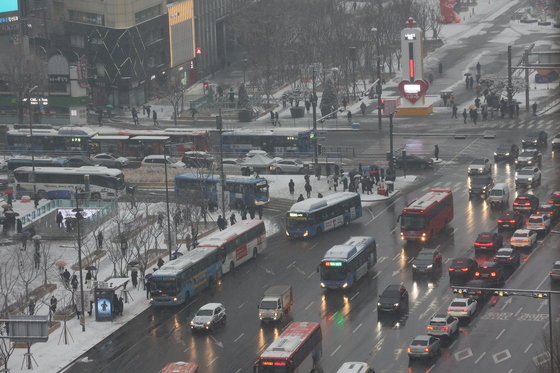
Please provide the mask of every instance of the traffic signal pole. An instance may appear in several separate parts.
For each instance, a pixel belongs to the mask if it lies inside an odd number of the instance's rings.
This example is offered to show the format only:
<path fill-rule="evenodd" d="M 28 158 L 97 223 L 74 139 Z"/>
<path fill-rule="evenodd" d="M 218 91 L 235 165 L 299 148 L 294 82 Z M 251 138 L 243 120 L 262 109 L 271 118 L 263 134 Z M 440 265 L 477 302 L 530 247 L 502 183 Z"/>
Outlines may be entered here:
<path fill-rule="evenodd" d="M 314 152 L 313 156 L 314 168 L 316 174 L 318 171 L 318 154 L 317 129 L 317 115 L 316 111 L 317 103 L 317 99 L 315 81 L 315 66 L 313 66 L 312 77 L 312 103 L 313 125 L 313 129 L 314 135 L 313 144 Z"/>
<path fill-rule="evenodd" d="M 378 128 L 381 129 L 382 125 L 382 113 L 381 109 L 382 104 L 382 100 L 381 96 L 382 96 L 381 74 L 381 62 L 379 57 L 378 56 L 377 63 L 377 69 L 378 81 L 376 87 L 376 91 L 378 98 Z"/>

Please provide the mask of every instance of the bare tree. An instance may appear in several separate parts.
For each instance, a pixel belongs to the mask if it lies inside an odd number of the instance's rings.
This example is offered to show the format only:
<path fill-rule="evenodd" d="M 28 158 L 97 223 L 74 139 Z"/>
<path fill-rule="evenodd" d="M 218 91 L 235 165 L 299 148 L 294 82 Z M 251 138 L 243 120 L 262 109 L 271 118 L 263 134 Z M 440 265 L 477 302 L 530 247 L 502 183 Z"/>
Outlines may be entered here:
<path fill-rule="evenodd" d="M 173 115 L 174 125 L 177 126 L 177 119 L 179 115 L 183 110 L 184 100 L 184 94 L 186 87 L 181 84 L 175 77 L 170 77 L 168 81 L 164 81 L 157 83 L 155 83 L 155 87 L 154 91 L 156 96 L 164 100 L 170 104 L 173 108 Z"/>
<path fill-rule="evenodd" d="M 5 338 L 8 334 L 7 328 L 5 324 L 1 324 L 0 327 L 0 357 L 1 365 L 7 369 L 9 360 L 13 353 L 15 348 L 15 344 L 11 342 L 9 338 Z"/>
<path fill-rule="evenodd" d="M 55 264 L 59 257 L 54 257 L 51 251 L 52 246 L 50 241 L 46 241 L 41 242 L 41 247 L 40 252 L 42 257 L 39 263 L 39 268 L 43 275 L 43 285 L 48 285 L 48 276 L 49 272 L 53 272 L 54 267 L 55 269 Z"/>
<path fill-rule="evenodd" d="M 16 249 L 17 271 L 17 276 L 20 281 L 20 284 L 23 285 L 24 291 L 24 299 L 27 300 L 29 299 L 30 286 L 40 275 L 41 273 L 40 269 L 36 267 L 34 262 L 33 255 L 28 251 L 23 249 L 23 247 L 18 248 L 20 249 Z"/>
<path fill-rule="evenodd" d="M 6 261 L 0 262 L 0 296 L 3 302 L 2 307 L 2 313 L 3 317 L 7 317 L 9 312 L 9 305 L 11 301 L 15 300 L 13 297 L 15 292 L 15 288 L 17 283 L 17 258 L 14 252 L 13 254 L 7 256 Z"/>

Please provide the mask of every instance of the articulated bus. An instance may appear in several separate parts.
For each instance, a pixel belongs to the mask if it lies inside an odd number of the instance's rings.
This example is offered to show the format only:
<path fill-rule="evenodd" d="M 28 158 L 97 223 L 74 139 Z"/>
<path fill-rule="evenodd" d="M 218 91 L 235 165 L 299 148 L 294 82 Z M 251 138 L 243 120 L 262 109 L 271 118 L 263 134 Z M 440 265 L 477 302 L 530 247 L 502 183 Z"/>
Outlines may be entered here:
<path fill-rule="evenodd" d="M 288 153 L 312 153 L 314 148 L 311 136 L 312 131 L 300 129 L 285 129 L 263 130 L 249 130 L 243 129 L 231 131 L 226 131 L 222 133 L 222 148 L 225 153 L 246 153 L 251 150 L 263 150 L 271 154 L 280 155 Z"/>
<path fill-rule="evenodd" d="M 245 207 L 253 207 L 266 204 L 270 201 L 269 190 L 269 186 L 267 180 L 259 177 L 233 176 L 227 175 L 225 182 L 225 193 L 226 201 L 229 201 L 229 206 L 238 209 Z M 178 199 L 181 200 L 188 199 L 192 201 L 206 201 L 210 207 L 218 207 L 218 196 L 220 180 L 219 175 L 199 175 L 187 173 L 175 176 L 175 192 Z"/>
<path fill-rule="evenodd" d="M 29 129 L 25 128 L 16 129 L 8 131 L 5 136 L 6 146 L 7 150 L 14 152 L 28 152 L 32 150 L 40 154 L 51 154 L 66 155 L 87 154 L 90 139 L 96 132 L 88 127 L 62 127 L 58 130 L 52 129 L 32 129 L 33 135 Z"/>
<path fill-rule="evenodd" d="M 197 247 L 209 247 L 218 248 L 222 267 L 222 274 L 232 271 L 236 267 L 252 258 L 254 258 L 266 248 L 266 230 L 263 220 L 243 220 L 221 231 L 217 231 L 201 239 Z"/>
<path fill-rule="evenodd" d="M 286 220 L 286 235 L 289 237 L 311 237 L 325 231 L 331 230 L 357 219 L 362 216 L 362 210 L 360 194 L 351 192 L 338 192 L 326 196 L 322 198 L 309 198 L 303 201 L 295 203 L 287 213 Z"/>
<path fill-rule="evenodd" d="M 314 372 L 321 371 L 322 343 L 322 335 L 319 323 L 311 322 L 292 322 L 281 334 L 278 338 L 271 343 L 254 364 L 253 373 L 285 373 Z"/>
<path fill-rule="evenodd" d="M 115 199 L 124 195 L 126 186 L 124 176 L 121 170 L 97 166 L 85 166 L 76 168 L 56 167 L 35 167 L 35 171 L 32 167 L 18 167 L 14 172 L 14 181 L 18 195 L 29 193 L 33 193 L 35 189 L 41 198 L 47 198 L 58 199 L 71 198 L 77 190 L 89 191 L 90 195 L 90 199 L 96 200 L 103 199 Z"/>
<path fill-rule="evenodd" d="M 428 241 L 437 233 L 443 229 L 453 218 L 453 196 L 451 190 L 430 190 L 427 194 L 416 200 L 403 209 L 399 218 L 401 225 L 401 231 L 400 235 L 402 240 L 414 240 L 424 242 Z"/>
<path fill-rule="evenodd" d="M 376 241 L 373 237 L 363 236 L 351 237 L 345 242 L 334 246 L 328 250 L 320 264 L 320 284 L 322 288 L 333 289 L 344 289 L 352 287 L 359 279 L 368 273 L 369 269 L 377 263 Z"/>
<path fill-rule="evenodd" d="M 152 277 L 149 281 L 151 281 L 150 299 L 151 305 L 158 306 L 170 306 L 183 304 L 192 297 L 219 280 L 221 276 L 221 271 L 222 263 L 219 256 L 219 250 L 215 247 L 203 247 L 194 249 L 176 259 L 165 263 L 159 270 L 155 271 Z"/>

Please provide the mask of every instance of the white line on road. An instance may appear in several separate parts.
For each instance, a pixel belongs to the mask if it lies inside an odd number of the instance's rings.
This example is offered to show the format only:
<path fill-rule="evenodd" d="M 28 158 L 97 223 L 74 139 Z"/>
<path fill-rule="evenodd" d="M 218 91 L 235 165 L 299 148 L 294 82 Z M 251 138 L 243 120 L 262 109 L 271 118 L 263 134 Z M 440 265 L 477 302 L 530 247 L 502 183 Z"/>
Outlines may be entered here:
<path fill-rule="evenodd" d="M 380 271 L 376 273 L 372 278 L 373 279 L 377 278 L 381 273 L 383 271 Z"/>
<path fill-rule="evenodd" d="M 341 347 L 341 345 L 339 345 L 330 355 L 331 357 L 335 355 Z"/>
<path fill-rule="evenodd" d="M 533 343 L 530 343 L 524 351 L 524 353 L 527 353 L 531 347 L 532 347 Z"/>
<path fill-rule="evenodd" d="M 392 260 L 394 261 L 395 260 L 401 256 L 401 253 L 398 253 Z"/>
<path fill-rule="evenodd" d="M 498 340 L 502 335 L 505 331 L 505 329 L 501 329 L 503 330 L 497 335 L 496 340 Z"/>
<path fill-rule="evenodd" d="M 507 306 L 508 305 L 512 303 L 512 298 L 508 298 L 504 303 L 501 308 L 501 311 L 503 311 Z"/>
<path fill-rule="evenodd" d="M 429 367 L 426 371 L 426 373 L 430 373 L 435 366 L 435 364 L 433 364 L 433 365 Z"/>
<path fill-rule="evenodd" d="M 311 301 L 305 308 L 305 310 L 308 310 L 314 303 L 314 301 Z"/>
<path fill-rule="evenodd" d="M 241 309 L 243 306 L 244 308 L 245 302 L 244 302 L 242 303 L 238 306 L 238 309 Z"/>
<path fill-rule="evenodd" d="M 189 347 L 184 350 L 185 354 L 188 350 L 190 350 L 191 347 Z"/>
<path fill-rule="evenodd" d="M 457 341 L 457 339 L 455 339 L 451 344 L 449 347 L 449 350 L 451 350 L 456 343 Z"/>
<path fill-rule="evenodd" d="M 476 364 L 485 356 L 486 352 L 484 352 L 475 360 L 475 364 Z"/>
<path fill-rule="evenodd" d="M 395 272 L 394 270 L 392 275 L 393 277 L 400 273 L 400 270 L 396 270 Z"/>
<path fill-rule="evenodd" d="M 547 301 L 541 301 L 541 302 L 537 310 L 537 312 L 540 312 L 543 306 L 547 305 Z"/>
<path fill-rule="evenodd" d="M 308 279 L 312 277 L 316 272 L 311 272 L 307 277 Z"/>
<path fill-rule="evenodd" d="M 378 217 L 380 216 L 386 211 L 394 205 L 398 200 L 396 199 L 384 209 L 377 214 L 379 215 L 374 216 L 371 220 L 366 223 L 366 225 L 368 225 L 374 220 Z M 372 214 L 373 216 L 373 213 Z"/>
<path fill-rule="evenodd" d="M 361 328 L 362 324 L 361 322 L 352 332 L 352 333 L 356 333 L 356 331 L 357 331 Z"/>
<path fill-rule="evenodd" d="M 234 340 L 233 342 L 235 343 L 236 342 L 244 336 L 244 333 L 242 333 L 235 339 Z"/>
<path fill-rule="evenodd" d="M 207 367 L 209 367 L 220 357 L 216 357 L 208 363 Z"/>
<path fill-rule="evenodd" d="M 395 228 L 392 229 L 390 233 L 394 233 L 398 228 L 396 225 Z"/>
<path fill-rule="evenodd" d="M 546 330 L 547 327 L 548 329 L 549 321 L 548 321 L 543 325 L 542 330 Z"/>
<path fill-rule="evenodd" d="M 289 264 L 286 268 L 289 269 L 296 264 L 296 261 L 293 261 L 293 262 Z"/>
<path fill-rule="evenodd" d="M 541 282 L 539 284 L 536 289 L 538 290 L 548 278 L 550 276 L 546 275 L 548 276 L 545 276 Z"/>
<path fill-rule="evenodd" d="M 351 302 L 359 293 L 359 291 L 355 293 L 350 299 Z"/>
<path fill-rule="evenodd" d="M 240 368 L 234 373 L 241 373 L 242 371 L 242 369 Z"/>

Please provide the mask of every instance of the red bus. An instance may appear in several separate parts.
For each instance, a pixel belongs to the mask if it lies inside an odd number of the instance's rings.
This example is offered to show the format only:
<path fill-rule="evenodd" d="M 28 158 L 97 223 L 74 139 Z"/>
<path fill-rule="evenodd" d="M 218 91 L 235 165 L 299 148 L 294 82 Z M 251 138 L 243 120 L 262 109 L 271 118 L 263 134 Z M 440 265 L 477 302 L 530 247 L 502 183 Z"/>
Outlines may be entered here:
<path fill-rule="evenodd" d="M 273 341 L 254 364 L 253 373 L 291 373 L 317 371 L 320 367 L 320 361 L 322 353 L 322 335 L 319 323 L 309 322 L 292 322 L 282 333 L 277 339 Z"/>
<path fill-rule="evenodd" d="M 163 369 L 159 372 L 162 373 L 197 373 L 199 372 L 198 367 L 198 365 L 194 363 L 186 362 L 178 361 L 180 362 L 171 362 L 165 365 Z"/>
<path fill-rule="evenodd" d="M 433 235 L 442 230 L 453 218 L 453 196 L 451 190 L 430 190 L 427 194 L 416 200 L 403 209 L 402 213 L 399 217 L 401 225 L 401 231 L 400 235 L 402 240 L 414 240 L 424 242 L 429 241 Z"/>

